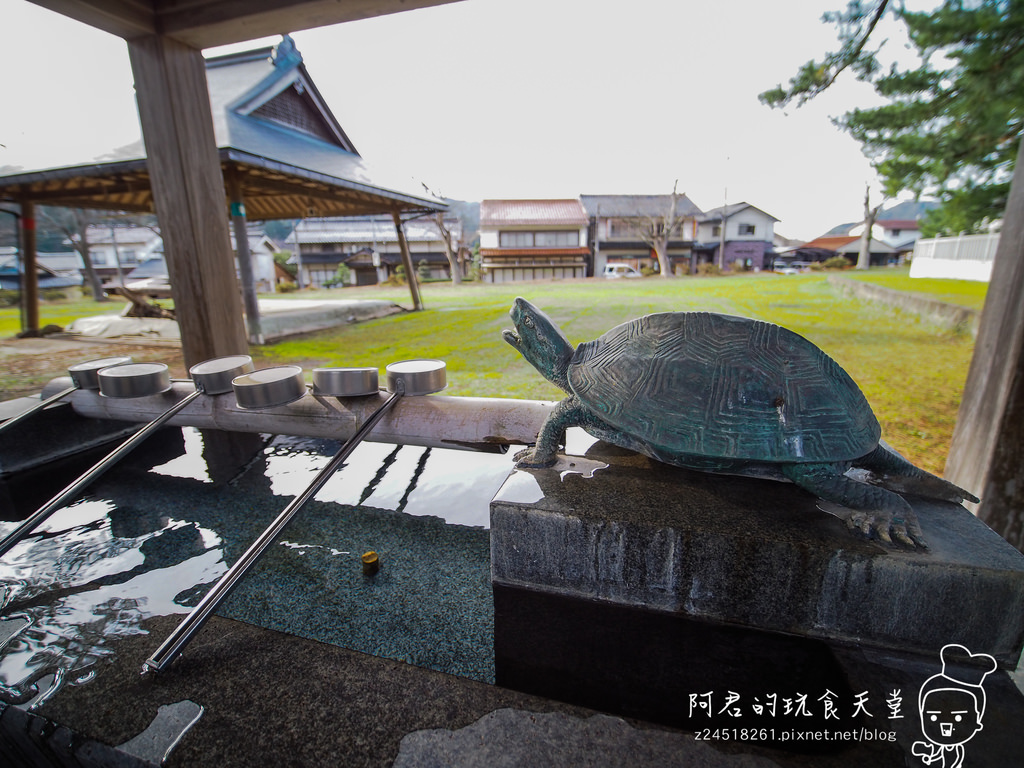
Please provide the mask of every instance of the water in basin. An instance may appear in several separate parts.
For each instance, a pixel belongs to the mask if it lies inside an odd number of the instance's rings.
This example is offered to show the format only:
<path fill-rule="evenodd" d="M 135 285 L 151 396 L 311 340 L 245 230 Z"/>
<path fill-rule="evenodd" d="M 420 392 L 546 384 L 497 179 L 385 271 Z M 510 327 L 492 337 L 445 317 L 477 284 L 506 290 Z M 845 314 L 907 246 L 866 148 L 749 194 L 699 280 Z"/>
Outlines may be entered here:
<path fill-rule="evenodd" d="M 340 447 L 335 441 L 281 437 L 240 436 L 173 428 L 163 430 L 89 489 L 86 495 L 55 514 L 0 561 L 0 603 L 5 604 L 0 631 L 0 697 L 26 699 L 36 683 L 40 697 L 55 678 L 72 685 L 88 683 L 97 665 L 116 658 L 118 639 L 146 631 L 140 626 L 148 616 L 185 614 Z M 364 442 L 293 521 L 219 608 L 220 615 L 360 651 L 489 682 L 494 680 L 493 619 L 488 540 L 489 502 L 512 468 L 512 456 Z M 375 576 L 364 576 L 360 556 L 370 549 L 380 554 L 381 569 Z M 17 527 L 17 516 L 3 515 L 0 536 Z M 239 450 L 238 441 L 258 441 L 255 451 Z M 53 478 L 54 490 L 72 478 Z M 152 637 L 154 650 L 164 638 Z"/>

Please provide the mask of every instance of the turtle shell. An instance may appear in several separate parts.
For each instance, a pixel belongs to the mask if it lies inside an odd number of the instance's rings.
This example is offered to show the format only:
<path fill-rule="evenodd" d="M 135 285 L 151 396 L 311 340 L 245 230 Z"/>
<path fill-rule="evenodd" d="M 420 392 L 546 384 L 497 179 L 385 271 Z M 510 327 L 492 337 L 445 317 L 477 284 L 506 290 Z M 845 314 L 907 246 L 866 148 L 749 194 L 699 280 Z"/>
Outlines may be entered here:
<path fill-rule="evenodd" d="M 773 324 L 715 313 L 683 312 L 647 315 L 615 327 L 596 340 L 579 345 L 569 365 L 568 380 L 572 390 L 587 408 L 611 427 L 647 444 L 657 455 L 776 462 L 830 462 L 857 459 L 875 449 L 881 429 L 859 387 L 839 365 L 804 337 Z"/>

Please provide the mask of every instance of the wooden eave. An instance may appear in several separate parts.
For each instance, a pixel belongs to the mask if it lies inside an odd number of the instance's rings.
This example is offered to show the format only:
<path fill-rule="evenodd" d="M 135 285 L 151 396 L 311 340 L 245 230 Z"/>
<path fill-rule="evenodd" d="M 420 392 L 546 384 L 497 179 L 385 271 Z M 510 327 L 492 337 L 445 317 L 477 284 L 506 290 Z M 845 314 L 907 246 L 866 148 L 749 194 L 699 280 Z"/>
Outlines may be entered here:
<path fill-rule="evenodd" d="M 154 35 L 164 35 L 199 49 L 240 42 L 305 29 L 450 3 L 459 0 L 30 0 L 36 4 L 127 40 Z"/>
<path fill-rule="evenodd" d="M 398 212 L 403 215 L 418 215 L 447 209 L 444 204 L 357 182 L 340 179 L 228 148 L 219 150 L 222 170 L 227 173 L 229 168 L 236 174 L 241 185 L 247 217 L 252 220 L 294 219 L 312 216 L 325 217 L 366 215 Z M 147 161 L 141 159 L 114 163 L 56 169 L 16 175 L 0 180 L 0 200 L 29 201 L 44 205 L 137 212 L 154 212 Z"/>

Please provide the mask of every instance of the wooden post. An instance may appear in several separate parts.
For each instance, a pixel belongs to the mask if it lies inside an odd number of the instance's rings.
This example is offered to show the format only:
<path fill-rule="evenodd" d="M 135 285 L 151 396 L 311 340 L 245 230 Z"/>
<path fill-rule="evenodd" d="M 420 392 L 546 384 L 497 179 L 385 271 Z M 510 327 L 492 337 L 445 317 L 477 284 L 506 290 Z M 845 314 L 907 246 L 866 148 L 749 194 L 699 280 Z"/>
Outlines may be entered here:
<path fill-rule="evenodd" d="M 977 515 L 1018 550 L 1024 551 L 1024 429 L 1024 312 L 1024 142 L 1021 142 L 976 344 L 961 403 L 944 475 L 949 480 L 973 492 L 982 499 Z"/>
<path fill-rule="evenodd" d="M 230 200 L 230 214 L 235 237 L 237 255 L 248 339 L 249 344 L 261 345 L 265 342 L 262 334 L 258 301 L 255 285 L 251 253 L 248 241 L 244 200 L 236 168 L 230 165 L 227 171 L 227 177 Z"/>
<path fill-rule="evenodd" d="M 412 299 L 414 311 L 419 311 L 423 309 L 423 306 L 419 290 L 417 275 L 413 267 L 408 244 L 404 231 L 400 216 L 398 211 L 393 211 L 392 215 L 396 230 L 401 254 L 402 262 L 405 270 Z"/>
<path fill-rule="evenodd" d="M 154 202 L 161 229 L 186 367 L 216 357 L 248 352 L 241 301 L 231 249 L 227 218 L 223 215 L 226 195 L 214 134 L 202 51 L 163 36 L 149 36 L 128 41 Z"/>
<path fill-rule="evenodd" d="M 23 331 L 38 332 L 39 328 L 39 306 L 35 206 L 32 201 L 21 201 L 21 214 L 20 218 L 23 271 L 23 279 L 21 300 L 24 308 L 24 326 Z"/>

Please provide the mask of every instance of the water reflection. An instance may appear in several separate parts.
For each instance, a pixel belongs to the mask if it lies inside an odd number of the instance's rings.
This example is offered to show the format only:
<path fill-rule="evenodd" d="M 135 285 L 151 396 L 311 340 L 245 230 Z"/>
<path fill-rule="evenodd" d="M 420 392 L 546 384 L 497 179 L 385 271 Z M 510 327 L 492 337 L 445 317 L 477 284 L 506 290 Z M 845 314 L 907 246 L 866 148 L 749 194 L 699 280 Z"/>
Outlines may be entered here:
<path fill-rule="evenodd" d="M 66 685 L 85 685 L 94 677 L 97 664 L 113 661 L 120 638 L 145 633 L 141 625 L 148 617 L 186 613 L 292 497 L 303 490 L 341 444 L 335 441 L 216 433 L 187 428 L 164 430 L 89 489 L 89 495 L 58 511 L 0 561 L 0 699 L 35 707 Z M 224 611 L 246 621 L 482 679 L 493 675 L 488 545 L 489 502 L 511 470 L 512 456 L 364 442 L 285 532 L 272 553 L 243 583 Z M 357 559 L 368 548 L 382 552 L 384 567 L 376 580 L 364 580 Z M 15 528 L 20 520 L 0 521 L 0 537 Z M 354 628 L 353 633 L 337 635 L 340 622 Z M 55 476 L 47 481 L 60 488 L 65 478 Z"/>

